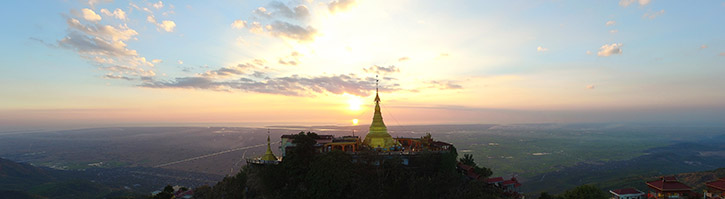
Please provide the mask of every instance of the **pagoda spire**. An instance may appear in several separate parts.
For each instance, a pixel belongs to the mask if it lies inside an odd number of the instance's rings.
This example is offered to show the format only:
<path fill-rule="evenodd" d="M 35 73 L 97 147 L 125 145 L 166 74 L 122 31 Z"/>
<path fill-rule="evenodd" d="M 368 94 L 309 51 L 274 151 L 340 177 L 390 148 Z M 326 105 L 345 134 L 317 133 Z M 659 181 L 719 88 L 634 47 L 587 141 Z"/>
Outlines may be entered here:
<path fill-rule="evenodd" d="M 267 146 L 267 150 L 261 159 L 261 160 L 268 161 L 276 161 L 277 159 L 275 155 L 273 153 L 271 149 L 271 146 L 269 132 L 269 128 L 268 130 Z"/>
<path fill-rule="evenodd" d="M 383 120 L 380 106 L 379 87 L 379 81 L 377 78 L 378 76 L 376 75 L 376 87 L 375 108 L 373 118 L 373 120 L 369 129 L 369 133 L 367 134 L 363 143 L 368 146 L 372 148 L 380 148 L 383 150 L 387 150 L 395 146 L 398 146 L 398 143 L 394 140 L 392 138 L 388 132 Z"/>

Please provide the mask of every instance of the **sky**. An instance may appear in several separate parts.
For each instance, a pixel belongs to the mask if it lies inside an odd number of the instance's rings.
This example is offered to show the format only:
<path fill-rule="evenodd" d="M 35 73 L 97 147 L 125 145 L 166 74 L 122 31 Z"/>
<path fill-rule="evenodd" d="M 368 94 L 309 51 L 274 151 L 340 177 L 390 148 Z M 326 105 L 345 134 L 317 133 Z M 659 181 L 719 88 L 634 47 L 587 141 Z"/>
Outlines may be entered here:
<path fill-rule="evenodd" d="M 682 1 L 644 0 L 578 1 L 557 0 L 545 1 L 458 1 L 294 0 L 290 1 L 234 0 L 204 1 L 30 0 L 7 2 L 0 10 L 2 25 L 0 55 L 0 126 L 6 130 L 119 126 L 207 125 L 351 125 L 354 118 L 363 126 L 370 124 L 377 78 L 379 85 L 383 115 L 388 125 L 433 124 L 664 122 L 668 123 L 725 124 L 725 0 Z"/>

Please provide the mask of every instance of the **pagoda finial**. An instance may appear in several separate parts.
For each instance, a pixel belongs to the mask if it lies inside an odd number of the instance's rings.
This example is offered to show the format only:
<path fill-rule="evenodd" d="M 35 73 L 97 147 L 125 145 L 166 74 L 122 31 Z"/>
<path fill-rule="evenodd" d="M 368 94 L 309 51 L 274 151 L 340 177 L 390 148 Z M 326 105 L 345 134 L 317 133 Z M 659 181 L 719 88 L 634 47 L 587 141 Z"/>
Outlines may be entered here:
<path fill-rule="evenodd" d="M 376 95 L 375 100 L 376 104 L 380 102 L 380 99 L 378 94 L 379 82 L 378 75 L 376 75 Z"/>
<path fill-rule="evenodd" d="M 276 155 L 275 157 L 271 149 L 270 136 L 270 132 L 268 128 L 267 148 L 267 150 L 261 159 L 267 161 L 273 161 L 277 160 Z"/>

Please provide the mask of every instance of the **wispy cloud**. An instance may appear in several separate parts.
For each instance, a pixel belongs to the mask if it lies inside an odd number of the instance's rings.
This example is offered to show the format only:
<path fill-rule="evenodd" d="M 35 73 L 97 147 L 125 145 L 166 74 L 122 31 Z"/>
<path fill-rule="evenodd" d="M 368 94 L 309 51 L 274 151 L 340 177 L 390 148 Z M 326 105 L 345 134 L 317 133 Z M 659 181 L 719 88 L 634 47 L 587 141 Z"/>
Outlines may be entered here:
<path fill-rule="evenodd" d="M 400 69 L 393 65 L 386 67 L 375 65 L 372 66 L 368 68 L 363 68 L 363 71 L 367 73 L 380 74 L 400 73 Z"/>
<path fill-rule="evenodd" d="M 622 52 L 621 47 L 623 46 L 622 43 L 614 43 L 612 44 L 606 44 L 602 46 L 597 54 L 598 56 L 602 56 L 605 57 L 618 54 L 622 54 Z"/>
<path fill-rule="evenodd" d="M 549 50 L 550 49 L 545 48 L 541 46 L 538 46 L 537 49 L 538 52 L 545 52 Z"/>
<path fill-rule="evenodd" d="M 176 78 L 170 81 L 158 81 L 146 82 L 140 85 L 141 87 L 160 88 L 175 88 L 198 89 L 204 89 L 220 91 L 233 91 L 237 90 L 247 92 L 274 94 L 296 96 L 308 96 L 327 93 L 336 94 L 341 94 L 346 93 L 359 96 L 367 96 L 374 88 L 374 78 L 362 78 L 351 74 L 349 75 L 336 75 L 305 77 L 297 75 L 282 77 L 258 79 L 246 77 L 234 80 L 219 81 L 209 77 L 186 77 Z M 381 90 L 387 91 L 394 90 L 398 90 L 396 83 L 391 86 L 382 86 Z"/>
<path fill-rule="evenodd" d="M 442 90 L 450 90 L 461 89 L 464 87 L 457 83 L 457 82 L 445 80 L 444 81 L 440 81 L 434 80 L 435 81 L 430 81 L 426 83 L 430 85 L 429 86 L 428 88 L 436 88 Z"/>
<path fill-rule="evenodd" d="M 342 12 L 347 10 L 354 6 L 356 3 L 356 1 L 354 0 L 334 0 L 328 3 L 328 8 L 331 13 Z"/>
<path fill-rule="evenodd" d="M 664 14 L 665 12 L 665 10 L 659 10 L 661 11 L 653 12 L 648 12 L 643 15 L 643 18 L 654 19 L 657 17 L 658 17 Z"/>
<path fill-rule="evenodd" d="M 111 16 L 121 20 L 126 20 L 126 12 L 125 12 L 122 10 L 117 8 L 112 12 L 104 8 L 105 9 L 101 9 L 100 12 L 105 15 L 111 17 Z"/>
<path fill-rule="evenodd" d="M 645 6 L 652 2 L 650 1 L 652 0 L 620 0 L 619 3 L 619 5 L 623 7 L 627 7 L 632 4 L 636 2 L 641 6 Z"/>
<path fill-rule="evenodd" d="M 608 21 L 604 24 L 607 26 L 611 26 L 616 25 L 616 21 L 611 20 L 609 21 Z"/>

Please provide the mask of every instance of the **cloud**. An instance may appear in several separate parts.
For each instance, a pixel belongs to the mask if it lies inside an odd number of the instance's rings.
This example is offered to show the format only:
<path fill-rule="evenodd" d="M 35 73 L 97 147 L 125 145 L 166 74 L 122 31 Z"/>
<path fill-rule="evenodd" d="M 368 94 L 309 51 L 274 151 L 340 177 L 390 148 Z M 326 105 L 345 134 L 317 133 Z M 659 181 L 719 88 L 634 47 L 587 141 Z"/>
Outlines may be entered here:
<path fill-rule="evenodd" d="M 621 47 L 623 46 L 622 43 L 614 43 L 612 44 L 606 44 L 602 46 L 597 54 L 599 56 L 607 57 L 608 56 L 622 53 Z"/>
<path fill-rule="evenodd" d="M 173 32 L 176 26 L 175 21 L 165 20 L 160 23 L 157 24 L 158 27 L 163 30 L 167 32 Z"/>
<path fill-rule="evenodd" d="M 442 90 L 448 90 L 463 89 L 463 87 L 459 84 L 452 81 L 434 81 L 436 80 L 432 81 L 426 82 L 430 85 L 429 88 L 436 88 Z"/>
<path fill-rule="evenodd" d="M 401 71 L 395 66 L 391 65 L 387 67 L 383 67 L 376 65 L 374 65 L 368 68 L 363 68 L 363 71 L 368 73 L 379 74 L 383 74 L 398 73 Z"/>
<path fill-rule="evenodd" d="M 650 1 L 652 0 L 620 0 L 619 5 L 623 7 L 627 7 L 632 4 L 636 2 L 638 2 L 640 6 L 645 6 L 652 2 Z"/>
<path fill-rule="evenodd" d="M 207 77 L 186 77 L 176 78 L 170 81 L 156 81 L 143 83 L 139 86 L 154 88 L 175 88 L 198 89 L 204 89 L 220 91 L 231 91 L 238 90 L 246 92 L 250 92 L 296 96 L 306 96 L 329 93 L 334 94 L 341 94 L 346 93 L 359 96 L 368 96 L 374 88 L 373 84 L 374 78 L 361 78 L 351 74 L 349 75 L 338 75 L 307 77 L 295 75 L 285 77 L 267 78 L 259 80 L 245 77 L 234 80 L 220 81 Z M 382 86 L 381 90 L 387 91 L 394 90 L 398 90 L 396 83 L 391 86 Z M 263 74 L 258 74 L 255 76 L 266 76 Z"/>
<path fill-rule="evenodd" d="M 260 7 L 256 10 L 253 13 L 266 18 L 280 17 L 292 19 L 296 19 L 300 20 L 305 19 L 310 15 L 308 8 L 304 5 L 299 5 L 293 8 L 289 7 L 283 3 L 277 1 L 273 1 L 268 4 L 269 9 L 263 8 L 265 7 Z"/>
<path fill-rule="evenodd" d="M 151 62 L 155 64 L 161 63 L 164 62 L 160 59 L 153 59 Z"/>
<path fill-rule="evenodd" d="M 410 60 L 410 58 L 408 57 L 401 57 L 397 59 L 399 60 L 397 61 L 401 62 Z"/>
<path fill-rule="evenodd" d="M 544 52 L 548 51 L 548 49 L 541 46 L 538 46 L 537 49 L 538 52 Z"/>
<path fill-rule="evenodd" d="M 64 38 L 58 42 L 59 46 L 70 49 L 74 49 L 80 53 L 95 56 L 115 57 L 124 56 L 137 56 L 137 51 L 126 48 L 126 44 L 122 41 L 108 41 L 103 39 L 99 37 L 89 37 L 74 31 L 70 33 Z"/>
<path fill-rule="evenodd" d="M 704 49 L 708 48 L 708 46 L 703 44 L 703 45 L 700 46 L 700 49 Z"/>
<path fill-rule="evenodd" d="M 101 20 L 102 19 L 100 15 L 96 14 L 93 10 L 86 8 L 85 8 L 81 10 L 82 14 L 82 16 L 85 20 L 93 22 L 97 22 Z"/>
<path fill-rule="evenodd" d="M 74 29 L 93 36 L 100 37 L 107 40 L 117 41 L 121 40 L 126 41 L 139 34 L 134 30 L 129 28 L 125 25 L 120 25 L 116 27 L 108 25 L 98 25 L 86 26 L 82 24 L 76 19 L 72 18 L 68 18 L 66 22 L 72 30 Z"/>
<path fill-rule="evenodd" d="M 618 33 L 618 30 L 615 29 L 613 30 L 608 31 L 612 34 L 614 34 Z"/>
<path fill-rule="evenodd" d="M 232 28 L 237 29 L 242 29 L 246 27 L 247 25 L 247 21 L 241 20 L 235 20 L 231 25 Z"/>
<path fill-rule="evenodd" d="M 252 22 L 251 26 L 249 27 L 249 31 L 253 33 L 257 33 L 258 34 L 263 33 L 263 31 L 264 31 L 260 22 Z"/>
<path fill-rule="evenodd" d="M 586 89 L 593 90 L 595 87 L 595 85 L 591 84 L 589 85 L 588 86 L 587 84 Z"/>
<path fill-rule="evenodd" d="M 317 30 L 316 30 L 310 26 L 304 27 L 286 22 L 282 21 L 276 21 L 270 25 L 264 27 L 269 31 L 271 35 L 290 39 L 302 42 L 308 42 L 313 40 L 317 33 Z"/>
<path fill-rule="evenodd" d="M 719 56 L 725 56 L 725 52 L 721 52 L 720 54 L 719 52 Z"/>
<path fill-rule="evenodd" d="M 333 13 L 345 11 L 349 9 L 354 5 L 356 4 L 356 1 L 354 0 L 334 0 L 328 3 L 328 8 L 331 13 Z"/>
<path fill-rule="evenodd" d="M 109 79 L 119 79 L 130 80 L 128 81 L 133 80 L 132 78 L 120 75 L 118 75 L 108 74 L 104 76 L 104 78 Z"/>
<path fill-rule="evenodd" d="M 207 71 L 204 73 L 200 74 L 200 76 L 207 77 L 220 78 L 224 78 L 237 75 L 252 74 L 254 69 L 262 68 L 266 62 L 266 61 L 260 59 L 256 59 L 250 62 L 238 64 L 233 66 L 229 66 L 214 70 Z"/>
<path fill-rule="evenodd" d="M 107 16 L 112 16 L 118 19 L 122 20 L 126 20 L 126 14 L 123 10 L 119 9 L 117 9 L 112 12 L 106 9 L 101 9 L 101 13 Z"/>
<path fill-rule="evenodd" d="M 108 3 L 114 1 L 112 0 L 89 0 L 88 3 L 89 6 L 93 8 L 96 4 L 101 3 Z"/>
<path fill-rule="evenodd" d="M 284 65 L 290 65 L 295 66 L 299 64 L 299 60 L 297 58 L 303 55 L 296 51 L 292 51 L 289 56 L 284 57 L 280 57 L 278 60 L 278 63 Z"/>
<path fill-rule="evenodd" d="M 663 10 L 659 10 L 661 11 L 653 12 L 648 12 L 643 15 L 643 18 L 655 19 L 655 18 L 664 14 L 666 12 Z"/>
<path fill-rule="evenodd" d="M 587 55 L 591 55 L 593 53 L 591 51 L 587 50 L 586 53 Z"/>
<path fill-rule="evenodd" d="M 278 61 L 279 64 L 286 65 L 290 65 L 294 66 L 298 65 L 298 62 L 294 60 L 290 60 L 286 61 L 284 59 L 280 58 Z"/>
<path fill-rule="evenodd" d="M 185 63 L 181 60 L 177 60 L 177 63 L 181 65 L 182 64 L 183 64 Z"/>
<path fill-rule="evenodd" d="M 157 21 L 156 20 L 154 16 L 153 15 L 149 15 L 148 17 L 147 15 L 147 22 L 156 24 Z"/>
<path fill-rule="evenodd" d="M 611 26 L 616 25 L 616 21 L 611 20 L 609 21 L 608 21 L 604 24 L 607 26 Z"/>
<path fill-rule="evenodd" d="M 158 2 L 153 4 L 152 6 L 157 9 L 160 9 L 164 7 L 164 5 L 162 1 L 158 1 Z"/>
<path fill-rule="evenodd" d="M 62 48 L 73 50 L 78 53 L 80 57 L 88 60 L 100 69 L 112 72 L 111 75 L 120 76 L 155 76 L 154 70 L 143 69 L 142 67 L 152 67 L 154 63 L 147 61 L 146 58 L 139 55 L 136 50 L 129 49 L 125 42 L 134 39 L 138 33 L 124 24 L 116 26 L 98 24 L 84 25 L 79 20 L 72 18 L 67 18 L 68 34 L 56 43 Z"/>

